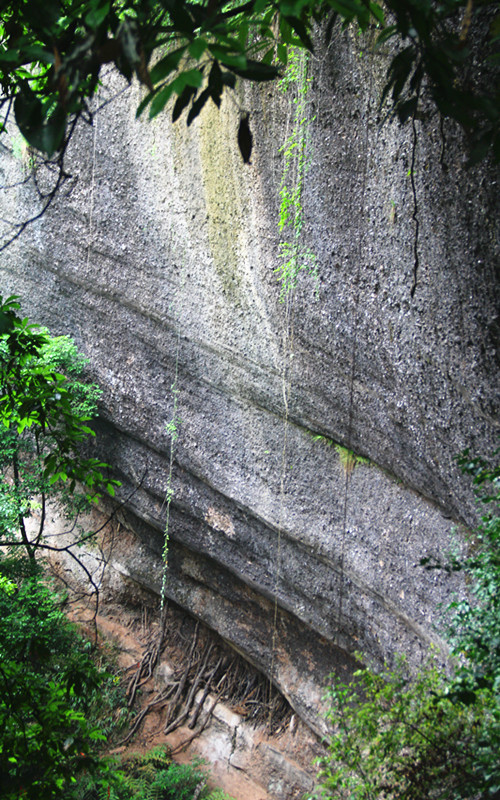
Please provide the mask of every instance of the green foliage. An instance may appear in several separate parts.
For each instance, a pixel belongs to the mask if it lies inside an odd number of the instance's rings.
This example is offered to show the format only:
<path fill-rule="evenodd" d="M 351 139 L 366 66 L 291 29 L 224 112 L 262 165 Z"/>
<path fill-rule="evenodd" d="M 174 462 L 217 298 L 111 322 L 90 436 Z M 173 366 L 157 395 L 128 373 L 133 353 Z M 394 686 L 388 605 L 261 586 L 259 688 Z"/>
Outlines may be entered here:
<path fill-rule="evenodd" d="M 118 770 L 114 770 L 112 783 L 98 779 L 81 781 L 72 794 L 72 800 L 100 800 L 108 796 L 109 791 L 111 800 L 193 800 L 194 796 L 200 800 L 235 800 L 221 790 L 211 791 L 206 784 L 208 776 L 203 761 L 198 759 L 186 764 L 178 764 L 173 762 L 167 749 L 159 748 L 154 749 L 146 755 L 125 759 Z"/>
<path fill-rule="evenodd" d="M 96 413 L 100 390 L 95 385 L 87 385 L 81 377 L 87 360 L 78 354 L 73 342 L 67 337 L 51 338 L 48 333 L 18 316 L 19 304 L 16 297 L 10 297 L 3 303 L 0 297 L 0 471 L 0 545 L 14 542 L 19 535 L 28 555 L 33 558 L 43 533 L 46 499 L 66 489 L 72 496 L 77 483 L 83 486 L 88 500 L 96 499 L 103 488 L 113 495 L 116 482 L 104 477 L 107 465 L 97 459 L 86 457 L 83 450 L 86 440 L 95 434 L 87 424 Z M 31 539 L 28 535 L 25 520 L 38 508 L 42 509 L 39 531 Z"/>
<path fill-rule="evenodd" d="M 8 596 L 14 594 L 16 590 L 15 584 L 8 578 L 6 576 L 0 575 L 0 592 Z"/>
<path fill-rule="evenodd" d="M 206 774 L 199 766 L 191 764 L 178 764 L 172 763 L 167 771 L 158 771 L 150 785 L 150 796 L 156 800 L 191 800 L 197 788 L 200 784 L 205 786 L 206 782 Z"/>
<path fill-rule="evenodd" d="M 377 28 L 377 47 L 391 43 L 391 59 L 383 98 L 390 98 L 394 110 L 403 121 L 417 113 L 424 88 L 441 113 L 458 121 L 469 132 L 473 160 L 479 160 L 492 148 L 496 158 L 500 159 L 498 67 L 499 16 L 496 1 L 486 0 L 476 5 L 466 0 L 442 0 L 438 2 L 388 0 L 384 3 L 362 0 L 277 0 L 273 2 L 221 0 L 64 0 L 46 0 L 45 4 L 4 0 L 0 28 L 0 78 L 4 108 L 13 107 L 18 127 L 31 146 L 50 155 L 64 150 L 71 132 L 70 120 L 88 112 L 87 103 L 97 88 L 103 66 L 112 62 L 129 82 L 135 75 L 148 91 L 138 110 L 139 115 L 147 106 L 151 117 L 159 114 L 174 97 L 173 120 L 186 111 L 188 125 L 210 99 L 219 107 L 224 89 L 233 88 L 238 77 L 259 82 L 275 79 L 289 59 L 291 46 L 313 51 L 312 32 L 315 22 L 327 21 L 330 34 L 336 18 L 345 26 L 354 22 L 360 29 Z"/>
<path fill-rule="evenodd" d="M 229 796 L 219 790 L 212 793 L 207 786 L 207 773 L 203 766 L 204 761 L 194 760 L 187 764 L 177 764 L 172 762 L 167 770 L 158 771 L 149 786 L 146 796 L 152 800 L 192 800 L 195 796 L 201 800 L 233 800 Z"/>
<path fill-rule="evenodd" d="M 472 476 L 479 502 L 485 513 L 481 514 L 481 521 L 471 543 L 471 553 L 461 566 L 455 562 L 454 566 L 464 569 L 470 577 L 472 598 L 454 603 L 449 608 L 455 613 L 451 623 L 450 636 L 455 655 L 467 658 L 466 662 L 458 671 L 456 682 L 471 692 L 488 688 L 500 699 L 500 463 L 492 466 L 482 458 L 471 459 L 467 450 L 459 460 L 464 472 Z"/>
<path fill-rule="evenodd" d="M 87 713 L 100 678 L 84 643 L 66 621 L 53 588 L 45 584 L 40 575 L 29 575 L 29 565 L 7 563 L 2 559 L 0 563 L 0 576 L 16 588 L 13 593 L 0 592 L 0 773 L 2 777 L 2 800 L 17 800 L 22 795 L 34 800 L 46 800 L 65 797 L 76 776 L 83 771 L 107 773 L 107 763 L 96 760 L 96 746 L 104 737 L 99 728 L 88 720 Z"/>
<path fill-rule="evenodd" d="M 436 798 L 472 798 L 484 789 L 479 761 L 485 738 L 494 723 L 498 726 L 498 709 L 488 693 L 479 694 L 475 705 L 467 706 L 447 696 L 448 679 L 432 659 L 419 673 L 415 680 L 409 680 L 405 662 L 401 661 L 395 669 L 376 674 L 368 669 L 359 669 L 350 685 L 335 684 L 327 691 L 331 707 L 328 717 L 336 729 L 329 741 L 329 755 L 320 762 L 321 798 L 355 798 L 359 800 L 432 800 Z M 493 797 L 494 793 L 484 793 L 481 797 Z"/>
<path fill-rule="evenodd" d="M 88 358 L 79 352 L 73 340 L 67 336 L 51 337 L 49 331 L 45 328 L 40 328 L 40 332 L 44 334 L 47 338 L 40 350 L 38 365 L 58 373 L 62 373 L 67 380 L 67 386 L 71 395 L 70 401 L 73 412 L 82 419 L 91 420 L 97 416 L 98 410 L 97 405 L 102 396 L 102 391 L 98 385 L 89 383 L 86 374 L 89 362 Z"/>
<path fill-rule="evenodd" d="M 307 107 L 307 93 L 310 80 L 307 75 L 308 55 L 304 50 L 291 49 L 288 56 L 288 63 L 285 75 L 280 85 L 283 91 L 293 91 L 293 101 L 295 108 L 291 134 L 280 150 L 284 155 L 284 165 L 280 191 L 281 202 L 280 207 L 279 229 L 283 237 L 280 246 L 280 263 L 275 271 L 281 286 L 281 301 L 296 287 L 299 275 L 303 270 L 317 282 L 317 260 L 315 255 L 310 249 L 303 246 L 302 235 L 305 221 L 302 201 L 305 179 L 309 164 L 309 130 L 311 122 Z"/>
<path fill-rule="evenodd" d="M 436 798 L 486 800 L 500 797 L 500 578 L 500 515 L 500 466 L 490 465 L 482 458 L 470 458 L 468 451 L 459 460 L 463 470 L 472 476 L 483 508 L 487 509 L 471 542 L 471 554 L 461 561 L 455 558 L 445 566 L 427 558 L 422 560 L 427 569 L 463 570 L 468 580 L 470 597 L 450 604 L 449 636 L 456 661 L 453 675 L 447 675 L 431 660 L 413 680 L 408 677 L 404 662 L 378 675 L 364 668 L 355 673 L 355 680 L 347 686 L 335 681 L 328 691 L 330 705 L 329 718 L 335 729 L 329 740 L 329 755 L 321 761 L 319 797 L 326 798 L 429 800 Z"/>
<path fill-rule="evenodd" d="M 64 615 L 59 606 L 54 603 L 53 590 L 41 583 L 39 577 L 35 576 L 23 580 L 10 597 L 4 594 L 0 595 L 0 661 L 11 659 L 21 660 L 27 664 L 51 664 L 51 659 L 54 653 L 63 652 L 72 638 L 64 626 Z"/>

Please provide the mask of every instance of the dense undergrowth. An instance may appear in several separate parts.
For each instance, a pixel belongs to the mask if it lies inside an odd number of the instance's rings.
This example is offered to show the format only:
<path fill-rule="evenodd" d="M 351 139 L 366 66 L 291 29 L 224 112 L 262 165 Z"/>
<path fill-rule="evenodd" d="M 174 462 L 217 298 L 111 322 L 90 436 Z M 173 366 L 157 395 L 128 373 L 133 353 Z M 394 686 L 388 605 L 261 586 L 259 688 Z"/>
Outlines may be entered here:
<path fill-rule="evenodd" d="M 2 558 L 0 565 L 1 580 L 0 599 L 0 770 L 2 776 L 2 799 L 7 800 L 26 796 L 33 800 L 44 800 L 64 796 L 82 773 L 98 773 L 106 769 L 97 756 L 100 743 L 106 740 L 107 715 L 111 713 L 112 698 L 107 673 L 92 656 L 89 646 L 66 620 L 59 598 L 50 584 L 44 579 L 40 569 L 24 558 Z"/>
<path fill-rule="evenodd" d="M 104 755 L 119 739 L 130 720 L 125 695 L 109 653 L 101 648 L 95 649 L 66 618 L 64 610 L 65 598 L 57 593 L 54 586 L 38 567 L 34 569 L 27 558 L 4 558 L 0 559 L 0 767 L 2 800 L 57 800 L 190 800 L 230 800 L 221 790 L 211 791 L 207 784 L 208 774 L 201 762 L 180 765 L 173 763 L 166 750 L 156 750 L 145 756 L 128 758 L 121 763 Z"/>

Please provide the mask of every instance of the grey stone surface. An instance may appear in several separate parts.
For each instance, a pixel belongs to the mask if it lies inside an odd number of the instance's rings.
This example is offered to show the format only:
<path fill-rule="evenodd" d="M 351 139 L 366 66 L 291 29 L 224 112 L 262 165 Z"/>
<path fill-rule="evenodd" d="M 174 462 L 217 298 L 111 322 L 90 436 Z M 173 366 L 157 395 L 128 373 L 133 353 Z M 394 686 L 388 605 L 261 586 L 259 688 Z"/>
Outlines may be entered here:
<path fill-rule="evenodd" d="M 176 370 L 179 431 L 174 460 L 168 593 L 177 603 L 205 621 L 262 670 L 268 671 L 304 719 L 319 730 L 318 711 L 323 682 L 334 667 L 348 669 L 356 649 L 378 664 L 402 651 L 418 664 L 430 642 L 441 643 L 435 628 L 438 606 L 457 586 L 451 577 L 419 568 L 419 558 L 429 553 L 444 555 L 454 543 L 453 525 L 474 520 L 472 492 L 453 459 L 466 446 L 486 456 L 496 447 L 498 430 L 498 199 L 495 173 L 488 165 L 465 171 L 461 137 L 434 118 L 416 122 L 415 207 L 410 176 L 413 130 L 379 118 L 378 95 L 387 64 L 383 55 L 362 56 L 359 41 L 345 32 L 312 58 L 309 103 L 311 158 L 304 194 L 304 242 L 318 255 L 319 281 L 301 280 L 290 304 L 280 303 L 276 274 L 279 240 L 277 221 L 283 156 L 279 149 L 288 136 L 293 110 L 291 99 L 270 86 L 241 90 L 220 109 L 207 108 L 189 130 L 162 117 L 150 123 L 134 120 L 139 91 L 131 89 L 97 115 L 94 128 L 82 127 L 70 153 L 77 184 L 3 256 L 1 290 L 21 294 L 25 312 L 57 333 L 70 333 L 91 360 L 92 371 L 104 390 L 99 449 L 123 481 L 123 495 L 143 481 L 128 505 L 127 520 L 138 536 L 137 548 L 120 567 L 132 578 L 158 591 L 170 446 L 165 425 L 172 419 Z M 235 143 L 240 109 L 250 109 L 255 142 L 251 165 L 243 165 Z M 371 461 L 347 473 L 334 446 L 314 435 L 348 446 Z M 4 195 L 5 217 L 23 213 L 35 201 L 20 189 Z M 3 156 L 1 169 L 8 180 L 21 168 Z M 413 297 L 416 217 L 419 229 L 417 281 Z M 289 377 L 288 419 L 285 423 L 283 374 Z M 103 94 L 120 87 L 113 77 Z"/>

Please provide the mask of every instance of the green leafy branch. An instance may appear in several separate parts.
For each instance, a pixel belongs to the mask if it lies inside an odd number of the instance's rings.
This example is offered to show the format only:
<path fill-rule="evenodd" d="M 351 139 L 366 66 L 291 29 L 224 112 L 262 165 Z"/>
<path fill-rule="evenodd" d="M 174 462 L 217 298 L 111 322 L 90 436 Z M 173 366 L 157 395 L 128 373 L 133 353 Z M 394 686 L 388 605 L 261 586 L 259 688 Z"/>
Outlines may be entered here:
<path fill-rule="evenodd" d="M 99 83 L 103 66 L 113 63 L 129 83 L 134 76 L 148 89 L 138 113 L 149 107 L 150 117 L 162 112 L 171 98 L 176 98 L 173 114 L 175 120 L 186 110 L 189 124 L 210 99 L 219 107 L 223 90 L 233 87 L 238 78 L 259 82 L 276 79 L 289 60 L 291 47 L 313 50 L 313 27 L 324 21 L 330 34 L 337 18 L 344 27 L 354 22 L 363 32 L 372 27 L 378 30 L 377 46 L 394 45 L 382 99 L 389 98 L 401 121 L 417 114 L 424 89 L 440 112 L 460 123 L 470 136 L 473 159 L 480 160 L 490 149 L 500 159 L 498 128 L 500 112 L 498 77 L 500 25 L 497 2 L 489 0 L 474 4 L 469 0 L 441 0 L 437 2 L 389 0 L 383 3 L 372 0 L 214 0 L 69 0 L 45 0 L 44 4 L 5 0 L 0 25 L 0 79 L 5 129 L 12 107 L 18 127 L 30 145 L 50 155 L 64 150 L 71 131 L 70 120 L 76 116 L 90 118 L 89 102 Z"/>
<path fill-rule="evenodd" d="M 0 297 L 0 467 L 3 471 L 0 487 L 0 506 L 3 512 L 0 534 L 0 542 L 13 541 L 17 531 L 29 557 L 33 560 L 41 542 L 45 521 L 46 502 L 49 496 L 61 496 L 65 487 L 66 497 L 71 498 L 77 486 L 83 487 L 87 501 L 96 501 L 103 491 L 113 495 L 118 482 L 106 477 L 108 465 L 98 459 L 85 455 L 83 448 L 89 438 L 96 434 L 88 424 L 96 413 L 96 403 L 100 393 L 97 387 L 82 382 L 81 375 L 86 360 L 78 357 L 73 343 L 65 337 L 51 338 L 48 333 L 18 316 L 20 305 L 17 297 L 11 296 L 4 303 Z M 28 536 L 25 520 L 38 505 L 40 512 L 39 532 L 33 538 Z M 56 370 L 67 367 L 68 375 Z"/>

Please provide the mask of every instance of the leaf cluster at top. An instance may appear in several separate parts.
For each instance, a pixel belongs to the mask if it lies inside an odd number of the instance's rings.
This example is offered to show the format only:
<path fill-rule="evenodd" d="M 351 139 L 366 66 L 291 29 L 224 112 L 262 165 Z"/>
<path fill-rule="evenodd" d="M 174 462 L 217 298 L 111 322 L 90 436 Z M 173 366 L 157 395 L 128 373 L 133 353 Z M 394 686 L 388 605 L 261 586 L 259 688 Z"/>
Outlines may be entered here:
<path fill-rule="evenodd" d="M 238 77 L 258 82 L 275 79 L 287 62 L 290 46 L 313 50 L 313 28 L 317 22 L 326 21 L 330 32 L 335 19 L 346 25 L 354 22 L 364 31 L 371 27 L 377 29 L 376 47 L 384 47 L 391 40 L 390 63 L 382 99 L 388 98 L 401 121 L 417 114 L 424 88 L 441 113 L 458 121 L 469 134 L 472 160 L 481 160 L 490 150 L 500 159 L 498 128 L 500 110 L 498 77 L 500 22 L 496 1 L 490 0 L 474 3 L 464 0 L 387 0 L 383 3 L 372 0 L 201 0 L 45 0 L 43 6 L 30 0 L 4 0 L 0 28 L 0 76 L 6 125 L 12 104 L 17 124 L 30 145 L 50 155 L 64 149 L 69 135 L 68 122 L 77 116 L 88 114 L 88 104 L 99 83 L 102 67 L 112 62 L 129 82 L 135 75 L 148 91 L 137 113 L 149 107 L 150 116 L 156 116 L 174 97 L 173 120 L 186 111 L 189 125 L 210 99 L 219 107 L 224 89 L 233 88 Z"/>

